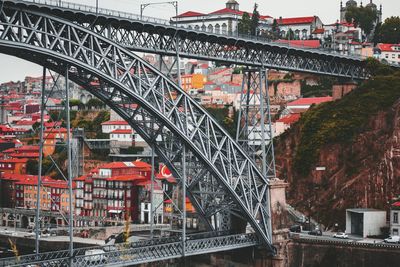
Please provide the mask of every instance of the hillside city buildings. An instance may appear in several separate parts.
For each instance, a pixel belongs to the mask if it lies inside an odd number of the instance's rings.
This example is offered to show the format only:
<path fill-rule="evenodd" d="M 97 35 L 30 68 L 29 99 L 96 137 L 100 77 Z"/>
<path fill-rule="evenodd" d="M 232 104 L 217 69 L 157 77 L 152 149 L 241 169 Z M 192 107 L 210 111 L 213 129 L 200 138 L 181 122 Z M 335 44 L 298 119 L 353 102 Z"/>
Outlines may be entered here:
<path fill-rule="evenodd" d="M 68 195 L 66 182 L 46 174 L 38 197 L 37 193 L 38 175 L 32 174 L 33 162 L 39 158 L 38 133 L 37 128 L 40 121 L 40 97 L 42 86 L 42 77 L 26 77 L 21 81 L 12 81 L 0 84 L 0 206 L 9 210 L 1 214 L 0 226 L 16 225 L 25 228 L 34 223 L 34 210 L 37 206 L 37 198 L 40 198 L 40 208 L 48 214 L 42 224 L 66 225 L 63 215 L 70 213 L 69 207 L 72 202 L 76 226 L 99 226 L 120 224 L 124 220 L 145 224 L 150 223 L 150 209 L 154 210 L 156 223 L 172 223 L 176 209 L 173 202 L 180 197 L 172 189 L 178 183 L 161 161 L 154 170 L 149 163 L 151 149 L 142 137 L 125 121 L 113 111 L 102 106 L 101 110 L 110 112 L 110 118 L 101 122 L 98 134 L 102 134 L 103 138 L 80 138 L 75 133 L 79 127 L 72 129 L 73 144 L 81 144 L 84 151 L 78 151 L 80 146 L 75 145 L 73 149 L 84 155 L 83 173 L 77 172 L 74 176 L 72 200 Z M 318 48 L 330 48 L 341 53 L 375 57 L 387 63 L 400 64 L 400 44 L 379 44 L 375 47 L 366 38 L 361 29 L 345 20 L 345 14 L 348 8 L 358 5 L 354 0 L 340 4 L 340 20 L 326 24 L 316 15 L 310 14 L 297 18 L 273 17 L 262 13 L 257 34 L 263 36 L 275 25 L 279 31 L 279 35 L 274 42 L 297 47 Z M 240 107 L 241 94 L 250 90 L 249 94 L 255 94 L 243 82 L 243 67 L 218 65 L 207 61 L 181 59 L 180 66 L 182 88 L 200 104 L 209 109 L 228 109 L 231 119 Z M 320 85 L 319 77 L 313 75 L 269 70 L 268 88 L 262 88 L 269 94 L 273 119 L 272 126 L 273 136 L 277 137 L 301 119 L 301 115 L 313 106 L 339 99 L 354 89 L 355 83 L 333 83 L 332 93 L 326 96 L 304 97 L 304 88 Z M 245 13 L 235 0 L 229 0 L 221 9 L 207 13 L 188 11 L 173 17 L 172 21 L 195 31 L 200 30 L 218 34 L 237 34 L 238 24 Z M 45 146 L 43 152 L 45 157 L 59 153 L 54 144 L 66 142 L 67 130 L 62 120 L 54 120 L 47 112 L 44 116 Z M 71 98 L 80 103 L 72 109 L 78 112 L 98 112 L 97 108 L 88 105 L 94 97 L 82 88 L 72 83 L 69 86 Z M 47 99 L 51 110 L 62 110 L 64 103 L 57 93 L 65 88 L 64 78 L 55 80 L 49 75 L 46 79 L 45 91 L 55 90 L 55 97 Z M 87 140 L 106 143 L 109 147 L 108 156 L 113 162 L 89 159 L 98 152 L 90 147 Z M 199 223 L 190 199 L 185 199 L 188 213 L 188 227 L 197 228 Z M 393 206 L 391 231 L 394 235 L 400 228 L 398 224 L 397 204 Z M 154 66 L 160 66 L 159 57 L 145 53 L 142 58 Z M 10 210 L 27 210 L 26 216 L 9 217 Z M 382 6 L 378 9 L 371 1 L 368 5 L 377 9 L 377 23 L 382 22 Z M 163 68 L 171 68 L 174 60 L 169 57 L 163 57 Z M 177 79 L 177 69 L 172 69 L 172 79 Z M 153 204 L 150 198 L 150 187 L 154 189 Z"/>

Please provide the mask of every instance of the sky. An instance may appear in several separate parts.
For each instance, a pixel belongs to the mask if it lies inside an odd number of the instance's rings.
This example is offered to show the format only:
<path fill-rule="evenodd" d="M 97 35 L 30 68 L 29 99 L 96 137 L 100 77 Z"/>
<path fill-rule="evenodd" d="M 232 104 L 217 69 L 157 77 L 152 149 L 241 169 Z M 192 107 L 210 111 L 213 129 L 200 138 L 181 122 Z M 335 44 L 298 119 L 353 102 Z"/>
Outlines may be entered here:
<path fill-rule="evenodd" d="M 262 15 L 269 15 L 276 18 L 281 17 L 311 16 L 316 15 L 320 17 L 323 23 L 330 24 L 336 21 L 339 17 L 340 0 L 242 0 L 238 0 L 241 10 L 251 12 L 255 3 L 259 5 L 259 10 Z M 4 82 L 21 80 L 26 76 L 40 76 L 42 71 L 40 66 L 12 57 L 6 55 L 0 54 L 0 83 Z M 226 0 L 178 0 L 179 12 L 194 11 L 209 13 L 225 7 Z M 163 0 L 146 0 L 142 1 L 134 0 L 98 0 L 99 7 L 119 10 L 139 14 L 140 12 L 140 5 L 144 3 L 152 3 L 163 2 Z M 175 10 L 171 5 L 165 4 L 148 6 L 144 11 L 144 15 L 149 16 L 167 19 L 175 15 Z M 383 4 L 383 19 L 392 16 L 400 16 L 400 0 L 374 0 L 373 2 L 378 5 Z M 95 6 L 97 0 L 67 0 L 71 2 Z M 370 0 L 363 0 L 365 5 Z"/>

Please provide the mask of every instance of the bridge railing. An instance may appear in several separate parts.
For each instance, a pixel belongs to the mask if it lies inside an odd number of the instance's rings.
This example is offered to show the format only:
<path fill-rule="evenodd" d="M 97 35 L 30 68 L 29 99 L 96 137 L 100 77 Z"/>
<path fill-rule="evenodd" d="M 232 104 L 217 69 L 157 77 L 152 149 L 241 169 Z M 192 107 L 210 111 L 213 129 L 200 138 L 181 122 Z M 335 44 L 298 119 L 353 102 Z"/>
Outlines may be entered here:
<path fill-rule="evenodd" d="M 205 234 L 206 238 L 200 235 L 189 236 L 185 243 L 185 253 L 183 253 L 182 241 L 181 237 L 160 238 L 152 240 L 147 240 L 113 246 L 106 246 L 76 249 L 74 250 L 72 261 L 74 266 L 98 266 L 103 264 L 112 265 L 117 265 L 122 262 L 127 263 L 141 263 L 180 257 L 184 254 L 187 255 L 195 255 L 239 248 L 253 246 L 258 244 L 258 239 L 254 233 L 249 234 L 223 235 L 217 235 L 213 237 Z M 69 266 L 71 259 L 68 250 L 36 254 L 3 259 L 0 259 L 0 266 L 25 266 L 29 265 L 38 266 Z M 90 256 L 85 252 L 91 250 Z"/>
<path fill-rule="evenodd" d="M 181 28 L 187 30 L 194 30 L 181 25 L 177 25 L 175 21 L 146 16 L 142 16 L 137 14 L 114 10 L 102 8 L 86 5 L 57 0 L 10 0 L 13 2 L 24 2 L 45 5 L 78 11 L 81 11 L 86 13 L 90 13 L 94 15 L 101 15 L 136 21 L 139 21 L 159 25 L 168 26 Z M 327 48 L 311 48 L 303 44 L 290 44 L 290 42 L 281 43 L 275 42 L 267 37 L 261 36 L 247 35 L 239 34 L 236 32 L 232 32 L 218 33 L 210 32 L 206 29 L 197 29 L 194 31 L 225 37 L 232 37 L 245 40 L 255 41 L 272 44 L 275 46 L 280 47 L 294 49 L 298 49 L 315 52 L 319 52 L 336 56 L 357 60 L 362 60 L 368 57 L 359 54 L 343 53 Z"/>

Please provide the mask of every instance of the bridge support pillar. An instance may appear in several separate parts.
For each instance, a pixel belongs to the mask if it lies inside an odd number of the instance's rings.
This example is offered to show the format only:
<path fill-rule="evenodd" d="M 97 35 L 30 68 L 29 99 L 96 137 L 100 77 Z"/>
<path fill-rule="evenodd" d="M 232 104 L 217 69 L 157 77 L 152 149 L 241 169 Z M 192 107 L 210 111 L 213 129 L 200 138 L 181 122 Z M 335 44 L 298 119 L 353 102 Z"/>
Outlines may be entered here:
<path fill-rule="evenodd" d="M 288 221 L 288 216 L 286 206 L 286 198 L 285 191 L 289 184 L 275 177 L 275 179 L 270 180 L 271 211 L 272 219 L 272 228 L 273 244 L 277 250 L 277 252 L 275 256 L 271 258 L 271 267 L 284 267 L 288 266 L 288 246 L 289 238 Z"/>

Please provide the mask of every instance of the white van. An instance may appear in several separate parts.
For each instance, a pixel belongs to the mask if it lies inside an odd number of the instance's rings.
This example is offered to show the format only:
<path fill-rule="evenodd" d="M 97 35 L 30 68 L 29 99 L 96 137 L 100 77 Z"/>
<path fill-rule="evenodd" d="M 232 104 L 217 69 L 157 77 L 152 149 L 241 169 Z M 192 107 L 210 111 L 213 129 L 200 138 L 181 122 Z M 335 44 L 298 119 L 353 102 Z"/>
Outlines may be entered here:
<path fill-rule="evenodd" d="M 389 236 L 389 238 L 384 239 L 384 242 L 387 243 L 400 243 L 400 236 Z"/>

